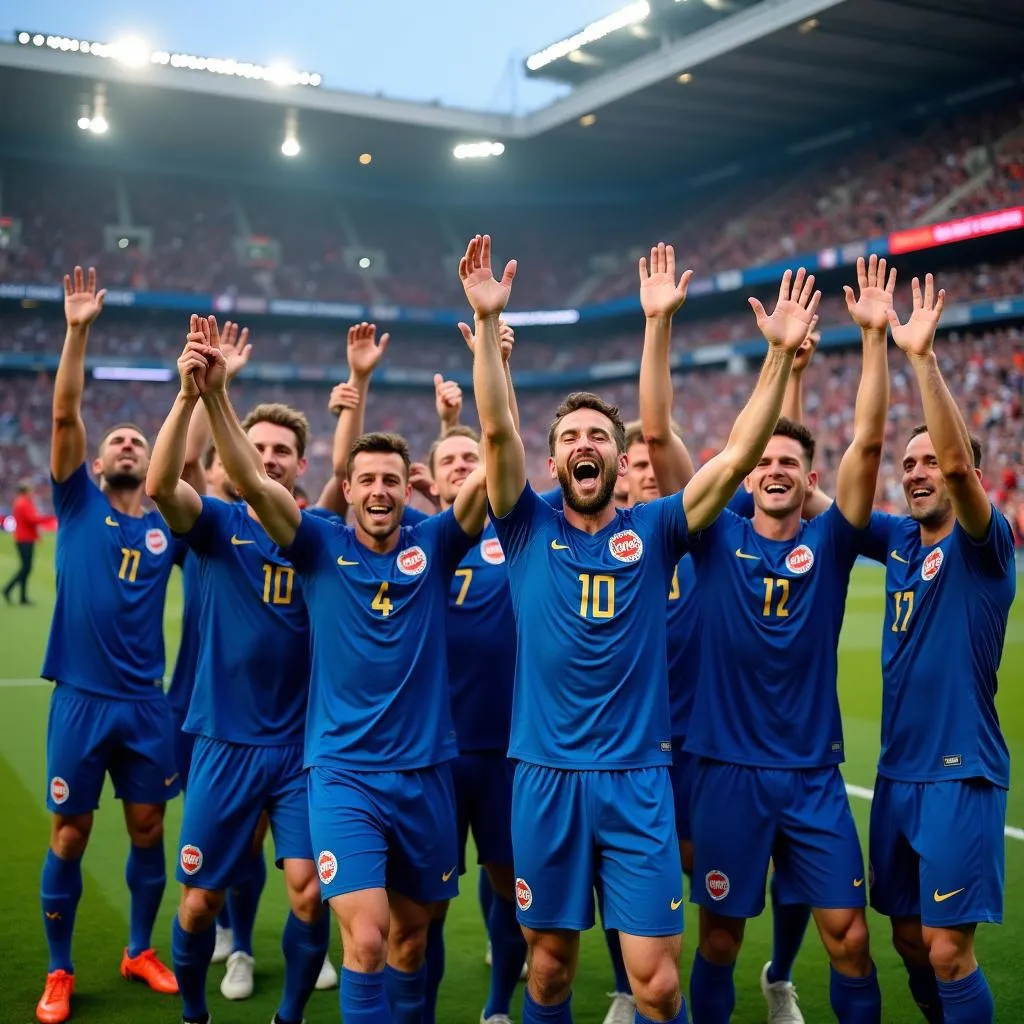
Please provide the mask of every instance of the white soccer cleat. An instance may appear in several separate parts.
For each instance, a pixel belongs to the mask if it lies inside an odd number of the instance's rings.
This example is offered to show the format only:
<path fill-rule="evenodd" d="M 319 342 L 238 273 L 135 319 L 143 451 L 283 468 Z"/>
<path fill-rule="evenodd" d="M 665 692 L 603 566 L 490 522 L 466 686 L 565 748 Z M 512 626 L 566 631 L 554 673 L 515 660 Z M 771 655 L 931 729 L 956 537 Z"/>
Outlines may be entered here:
<path fill-rule="evenodd" d="M 243 952 L 237 950 L 228 957 L 225 975 L 220 986 L 221 993 L 227 1000 L 243 1000 L 252 996 L 254 989 L 254 958 Z"/>
<path fill-rule="evenodd" d="M 230 928 L 224 928 L 218 924 L 216 926 L 216 938 L 214 952 L 211 959 L 211 964 L 217 964 L 226 962 L 233 951 L 233 930 Z"/>
<path fill-rule="evenodd" d="M 636 1005 L 634 998 L 631 994 L 616 992 L 610 994 L 612 1000 L 609 1009 L 604 1018 L 602 1024 L 633 1024 L 635 1019 Z"/>
<path fill-rule="evenodd" d="M 495 1014 L 485 1018 L 482 1011 L 480 1019 L 480 1024 L 512 1024 L 511 1018 L 505 1014 Z"/>
<path fill-rule="evenodd" d="M 331 961 L 328 953 L 325 958 L 315 985 L 315 989 L 319 991 L 329 990 L 338 986 L 338 975 L 336 970 Z"/>
<path fill-rule="evenodd" d="M 791 981 L 780 981 L 772 983 L 768 981 L 768 971 L 771 965 L 770 961 L 763 966 L 760 982 L 761 989 L 768 1006 L 768 1024 L 805 1024 L 805 1020 L 798 1006 L 798 999 L 795 987 Z"/>

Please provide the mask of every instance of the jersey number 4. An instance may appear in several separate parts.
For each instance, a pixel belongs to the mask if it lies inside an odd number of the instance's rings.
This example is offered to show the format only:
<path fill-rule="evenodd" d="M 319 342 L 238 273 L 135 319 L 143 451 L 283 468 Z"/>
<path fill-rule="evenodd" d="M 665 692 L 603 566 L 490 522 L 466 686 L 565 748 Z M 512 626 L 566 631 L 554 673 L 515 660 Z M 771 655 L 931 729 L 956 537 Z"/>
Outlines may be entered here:
<path fill-rule="evenodd" d="M 578 578 L 582 587 L 579 613 L 581 617 L 597 619 L 608 619 L 614 617 L 615 607 L 615 578 L 607 575 L 580 574 Z"/>
<path fill-rule="evenodd" d="M 382 582 L 371 604 L 372 609 L 381 613 L 382 617 L 389 616 L 393 608 L 393 603 L 387 595 L 388 591 L 388 582 Z"/>

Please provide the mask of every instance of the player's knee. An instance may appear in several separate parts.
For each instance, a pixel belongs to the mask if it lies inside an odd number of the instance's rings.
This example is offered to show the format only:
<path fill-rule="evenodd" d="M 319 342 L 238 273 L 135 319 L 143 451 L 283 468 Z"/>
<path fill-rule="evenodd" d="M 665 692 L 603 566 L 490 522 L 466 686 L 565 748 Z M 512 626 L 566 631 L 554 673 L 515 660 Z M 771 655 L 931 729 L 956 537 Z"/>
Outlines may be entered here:
<path fill-rule="evenodd" d="M 358 917 L 343 926 L 343 945 L 345 965 L 351 969 L 370 973 L 382 970 L 385 964 L 388 950 L 388 937 L 373 920 L 367 917 Z"/>
<path fill-rule="evenodd" d="M 920 922 L 916 920 L 900 920 L 894 919 L 892 923 L 892 937 L 893 947 L 907 966 L 923 966 L 929 963 L 929 954 L 921 930 Z"/>
<path fill-rule="evenodd" d="M 83 815 L 70 818 L 55 815 L 52 823 L 50 847 L 57 856 L 64 860 L 76 860 L 83 856 L 90 836 L 93 820 L 92 815 Z"/>
<path fill-rule="evenodd" d="M 928 950 L 929 961 L 937 977 L 944 981 L 954 981 L 969 974 L 975 967 L 973 945 L 968 935 L 953 930 L 939 929 L 932 933 Z"/>
<path fill-rule="evenodd" d="M 164 805 L 148 805 L 136 804 L 125 806 L 125 818 L 130 839 L 133 845 L 140 847 L 147 848 L 155 846 L 162 841 L 164 832 Z"/>
<path fill-rule="evenodd" d="M 831 911 L 820 922 L 823 938 L 833 963 L 842 964 L 855 970 L 859 974 L 866 974 L 870 972 L 871 966 L 869 938 L 865 914 L 860 910 L 847 912 Z"/>
<path fill-rule="evenodd" d="M 203 931 L 212 925 L 224 902 L 225 894 L 221 892 L 189 887 L 185 887 L 182 892 L 182 896 L 179 908 L 179 919 L 184 930 L 190 932 Z"/>
<path fill-rule="evenodd" d="M 678 1013 L 680 1001 L 680 986 L 678 966 L 669 956 L 659 960 L 644 977 L 632 977 L 633 992 L 638 1004 L 648 1011 L 655 1011 L 657 1015 L 669 1018 Z"/>
<path fill-rule="evenodd" d="M 742 946 L 745 922 L 741 919 L 719 918 L 703 910 L 700 919 L 699 948 L 703 957 L 713 964 L 727 965 L 735 962 Z"/>
<path fill-rule="evenodd" d="M 426 925 L 418 922 L 414 925 L 404 926 L 401 922 L 392 921 L 388 945 L 388 962 L 400 970 L 417 971 L 425 959 L 429 921 Z"/>
<path fill-rule="evenodd" d="M 548 1004 L 562 1001 L 568 996 L 572 981 L 572 965 L 571 958 L 558 948 L 546 943 L 531 944 L 529 956 L 529 982 L 532 990 L 542 1003 Z"/>
<path fill-rule="evenodd" d="M 292 866 L 290 862 L 286 862 L 286 880 L 291 911 L 301 920 L 308 922 L 317 921 L 324 910 L 320 886 L 316 873 L 311 864 L 308 871 L 289 870 Z"/>

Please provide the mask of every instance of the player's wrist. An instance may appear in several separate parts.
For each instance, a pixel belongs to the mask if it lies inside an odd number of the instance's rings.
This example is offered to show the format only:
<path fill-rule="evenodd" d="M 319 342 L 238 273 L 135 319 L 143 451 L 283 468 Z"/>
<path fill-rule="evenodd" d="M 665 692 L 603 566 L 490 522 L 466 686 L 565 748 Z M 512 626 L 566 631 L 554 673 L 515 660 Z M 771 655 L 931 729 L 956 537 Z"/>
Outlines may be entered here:
<path fill-rule="evenodd" d="M 926 353 L 906 353 L 911 366 L 916 370 L 921 369 L 927 369 L 934 365 L 937 361 L 934 350 L 930 348 Z"/>

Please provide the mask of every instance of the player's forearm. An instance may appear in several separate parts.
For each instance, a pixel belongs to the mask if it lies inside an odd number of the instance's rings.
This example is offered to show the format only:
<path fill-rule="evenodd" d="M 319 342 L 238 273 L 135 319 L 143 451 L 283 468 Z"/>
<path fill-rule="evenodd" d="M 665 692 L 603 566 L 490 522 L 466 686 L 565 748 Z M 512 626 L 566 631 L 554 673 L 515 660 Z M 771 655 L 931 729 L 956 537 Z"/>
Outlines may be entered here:
<path fill-rule="evenodd" d="M 453 513 L 460 526 L 467 535 L 475 537 L 482 531 L 486 520 L 487 500 L 485 468 L 479 467 L 468 476 L 456 497 L 453 507 Z"/>
<path fill-rule="evenodd" d="M 153 448 L 145 485 L 147 494 L 158 503 L 172 496 L 185 468 L 190 431 L 190 421 L 195 419 L 194 413 L 199 402 L 198 396 L 192 397 L 178 393 L 169 413 L 157 436 Z"/>
<path fill-rule="evenodd" d="M 793 361 L 793 354 L 774 347 L 769 349 L 753 393 L 734 423 L 726 447 L 736 478 L 736 484 L 754 469 L 772 435 L 781 413 L 782 405 Z"/>
<path fill-rule="evenodd" d="M 247 498 L 254 494 L 268 478 L 256 451 L 243 430 L 225 391 L 214 391 L 204 394 L 203 402 L 208 414 L 214 443 L 219 457 L 230 478 L 240 493 Z"/>
<path fill-rule="evenodd" d="M 520 432 L 520 419 L 518 405 L 509 364 L 506 360 L 504 364 L 504 372 L 510 413 L 512 420 L 514 430 L 518 433 Z"/>
<path fill-rule="evenodd" d="M 645 441 L 650 446 L 667 445 L 672 435 L 671 418 L 673 395 L 669 354 L 671 319 L 666 317 L 646 319 L 640 371 L 640 419 Z"/>
<path fill-rule="evenodd" d="M 509 389 L 500 349 L 499 318 L 497 314 L 476 322 L 476 336 L 474 348 L 473 373 L 474 396 L 482 434 L 490 443 L 497 443 L 512 437 L 516 432 L 509 400 Z"/>
<path fill-rule="evenodd" d="M 943 378 L 934 352 L 910 359 L 920 390 L 926 425 L 943 476 L 949 478 L 965 478 L 973 472 L 974 463 L 969 431 L 961 413 Z"/>
<path fill-rule="evenodd" d="M 339 482 L 347 478 L 347 462 L 353 443 L 365 430 L 365 407 L 370 384 L 370 374 L 352 374 L 347 382 L 359 390 L 359 399 L 355 408 L 342 407 L 335 430 L 332 451 L 332 470 L 335 477 Z"/>
<path fill-rule="evenodd" d="M 884 330 L 880 332 L 862 331 L 862 371 L 855 403 L 854 424 L 854 442 L 862 453 L 880 456 L 884 441 L 885 427 L 890 402 L 890 384 L 887 354 L 887 336 Z"/>
<path fill-rule="evenodd" d="M 82 396 L 84 392 L 85 374 L 85 356 L 89 331 L 89 327 L 68 327 L 54 382 L 53 409 L 53 418 L 58 424 L 79 421 Z"/>
<path fill-rule="evenodd" d="M 804 424 L 803 386 L 802 373 L 793 372 L 788 380 L 782 408 L 781 416 L 800 424 Z"/>

